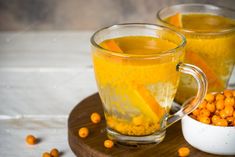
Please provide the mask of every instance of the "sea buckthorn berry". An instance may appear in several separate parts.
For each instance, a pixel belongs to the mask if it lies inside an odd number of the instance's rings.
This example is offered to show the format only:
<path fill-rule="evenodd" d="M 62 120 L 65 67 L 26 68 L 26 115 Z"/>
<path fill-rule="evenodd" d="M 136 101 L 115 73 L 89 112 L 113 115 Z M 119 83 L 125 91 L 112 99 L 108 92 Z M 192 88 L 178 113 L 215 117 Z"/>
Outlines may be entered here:
<path fill-rule="evenodd" d="M 36 137 L 32 135 L 28 135 L 26 138 L 26 142 L 31 145 L 33 145 L 37 143 L 37 141 Z"/>
<path fill-rule="evenodd" d="M 88 128 L 84 127 L 83 127 L 79 129 L 78 133 L 81 138 L 86 138 L 88 136 L 89 132 Z"/>
<path fill-rule="evenodd" d="M 195 109 L 192 113 L 194 116 L 198 116 L 200 113 L 200 109 Z"/>
<path fill-rule="evenodd" d="M 46 153 L 43 153 L 42 157 L 52 157 L 48 152 L 44 152 Z"/>
<path fill-rule="evenodd" d="M 182 147 L 178 149 L 178 156 L 181 157 L 185 157 L 189 156 L 190 152 L 190 149 L 186 147 Z"/>
<path fill-rule="evenodd" d="M 210 120 L 211 121 L 209 117 L 204 116 L 200 116 L 199 119 L 199 121 L 206 124 L 210 124 Z"/>
<path fill-rule="evenodd" d="M 214 111 L 215 113 L 215 108 L 216 110 L 215 105 L 214 103 L 207 103 L 206 108 L 207 110 L 213 113 Z"/>
<path fill-rule="evenodd" d="M 225 99 L 224 102 L 225 106 L 234 106 L 234 102 L 235 104 L 234 99 L 235 98 L 229 97 Z"/>
<path fill-rule="evenodd" d="M 217 122 L 220 118 L 219 116 L 215 115 L 213 115 L 211 119 L 213 124 L 216 124 Z"/>
<path fill-rule="evenodd" d="M 233 95 L 232 91 L 230 90 L 224 90 L 224 93 L 225 97 L 232 97 Z"/>
<path fill-rule="evenodd" d="M 107 148 L 112 148 L 114 144 L 112 140 L 105 140 L 104 142 L 104 146 Z"/>
<path fill-rule="evenodd" d="M 225 106 L 224 103 L 224 101 L 222 100 L 218 100 L 216 103 L 216 109 L 221 110 L 223 110 Z"/>
<path fill-rule="evenodd" d="M 205 100 L 207 100 L 207 102 L 212 102 L 214 99 L 214 95 L 210 93 L 209 93 L 205 96 Z"/>
<path fill-rule="evenodd" d="M 225 114 L 228 116 L 233 116 L 234 108 L 231 106 L 226 106 L 224 109 Z"/>
<path fill-rule="evenodd" d="M 198 107 L 199 109 L 203 109 L 207 107 L 206 106 L 207 103 L 204 99 L 203 101 Z"/>
<path fill-rule="evenodd" d="M 90 118 L 92 122 L 96 124 L 100 122 L 101 121 L 101 117 L 100 114 L 99 114 L 95 112 L 91 114 Z"/>
<path fill-rule="evenodd" d="M 216 123 L 215 125 L 220 126 L 228 126 L 228 124 L 226 120 L 224 119 L 219 119 Z"/>
<path fill-rule="evenodd" d="M 226 112 L 224 111 L 226 110 L 221 110 L 220 112 L 220 116 L 223 120 L 224 119 L 228 116 Z"/>
<path fill-rule="evenodd" d="M 201 110 L 200 111 L 200 116 L 207 117 L 211 116 L 210 115 L 210 111 L 206 110 L 208 109 L 203 109 Z"/>
<path fill-rule="evenodd" d="M 53 157 L 59 157 L 59 153 L 58 149 L 54 148 L 50 151 L 50 155 Z"/>
<path fill-rule="evenodd" d="M 198 108 L 191 113 L 190 116 L 191 117 L 194 119 L 206 124 L 210 124 L 218 126 L 234 126 L 235 124 L 235 90 L 230 90 L 226 89 L 221 93 L 216 94 L 208 93 L 203 101 L 198 107 Z"/>
<path fill-rule="evenodd" d="M 219 93 L 219 94 L 216 95 L 216 101 L 220 100 L 224 100 L 225 96 Z"/>

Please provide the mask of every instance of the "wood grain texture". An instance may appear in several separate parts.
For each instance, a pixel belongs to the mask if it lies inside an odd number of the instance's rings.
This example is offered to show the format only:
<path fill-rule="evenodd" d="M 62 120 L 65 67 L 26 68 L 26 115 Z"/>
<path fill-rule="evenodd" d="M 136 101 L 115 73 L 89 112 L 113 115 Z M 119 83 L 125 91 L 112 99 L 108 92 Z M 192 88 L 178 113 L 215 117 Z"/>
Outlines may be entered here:
<path fill-rule="evenodd" d="M 116 144 L 112 149 L 106 149 L 103 145 L 104 140 L 107 139 L 105 128 L 105 122 L 103 113 L 102 108 L 102 104 L 98 94 L 95 94 L 85 99 L 81 102 L 74 108 L 70 114 L 68 121 L 68 136 L 69 144 L 72 150 L 77 156 L 82 157 L 107 157 L 111 156 L 120 157 L 141 157 L 146 156 L 150 157 L 155 156 L 165 157 L 169 156 L 172 157 L 177 156 L 177 150 L 182 146 L 186 146 L 190 148 L 191 152 L 190 157 L 215 157 L 215 155 L 208 154 L 200 151 L 190 146 L 184 139 L 181 130 L 181 126 L 180 121 L 169 128 L 168 128 L 166 136 L 163 142 L 157 145 L 150 145 L 138 147 L 139 148 L 133 147 L 120 145 Z M 90 115 L 93 111 L 102 114 L 102 119 L 101 123 L 97 124 L 92 124 L 90 120 Z M 85 126 L 89 128 L 90 132 L 89 136 L 85 139 L 78 138 L 78 129 Z"/>

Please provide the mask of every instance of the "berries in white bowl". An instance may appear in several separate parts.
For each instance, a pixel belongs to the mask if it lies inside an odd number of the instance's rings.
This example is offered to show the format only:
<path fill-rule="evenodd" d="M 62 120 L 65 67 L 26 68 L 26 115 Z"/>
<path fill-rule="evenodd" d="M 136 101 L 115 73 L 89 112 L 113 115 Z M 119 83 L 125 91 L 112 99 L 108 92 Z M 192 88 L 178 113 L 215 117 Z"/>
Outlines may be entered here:
<path fill-rule="evenodd" d="M 218 93 L 210 93 L 206 96 L 204 101 L 200 104 L 198 108 L 189 115 L 184 116 L 182 120 L 182 127 L 183 135 L 187 142 L 196 148 L 202 151 L 214 154 L 221 155 L 235 155 L 235 90 L 225 90 L 224 92 Z M 193 99 L 190 99 L 184 103 L 191 103 Z"/>

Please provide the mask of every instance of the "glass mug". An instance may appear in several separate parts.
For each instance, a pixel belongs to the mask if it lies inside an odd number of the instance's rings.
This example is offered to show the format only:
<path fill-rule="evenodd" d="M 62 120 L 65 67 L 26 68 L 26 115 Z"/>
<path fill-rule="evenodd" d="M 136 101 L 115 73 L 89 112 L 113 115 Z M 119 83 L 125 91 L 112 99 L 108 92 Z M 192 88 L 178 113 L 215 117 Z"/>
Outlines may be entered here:
<path fill-rule="evenodd" d="M 208 81 L 208 92 L 219 92 L 224 90 L 227 86 L 232 73 L 235 61 L 235 11 L 211 5 L 205 4 L 178 4 L 180 5 L 175 5 L 161 9 L 157 14 L 157 22 L 162 25 L 166 26 L 179 32 L 183 34 L 187 38 L 185 61 L 186 63 L 193 64 L 199 67 L 206 74 Z M 175 101 L 182 104 L 185 100 L 194 95 L 197 89 L 196 83 L 192 77 L 186 75 L 182 75 L 176 96 Z M 172 16 L 179 13 L 183 15 L 186 15 L 183 21 L 185 22 L 180 28 L 171 23 L 166 19 Z M 197 19 L 190 22 L 190 19 L 195 18 L 195 15 L 199 15 Z M 226 21 L 230 20 L 228 25 Z M 202 15 L 208 15 L 206 16 L 200 16 Z M 210 15 L 216 15 L 217 17 Z M 228 19 L 222 18 L 224 17 Z"/>
<path fill-rule="evenodd" d="M 182 63 L 184 56 L 184 49 L 186 41 L 184 36 L 168 28 L 161 26 L 149 24 L 136 24 L 123 24 L 110 26 L 97 31 L 91 38 L 93 63 L 96 80 L 100 97 L 102 101 L 107 127 L 107 134 L 109 138 L 120 143 L 131 145 L 154 143 L 159 143 L 164 139 L 166 128 L 183 117 L 184 115 L 189 113 L 196 108 L 203 99 L 207 91 L 207 81 L 205 75 L 198 67 L 188 64 Z M 116 39 L 126 37 L 132 39 L 131 37 L 143 38 L 148 37 L 156 38 L 160 40 L 162 45 L 168 45 L 163 42 L 170 42 L 176 45 L 174 48 L 170 48 L 163 52 L 157 53 L 144 54 L 144 50 L 140 50 L 139 54 L 131 53 L 126 53 L 125 49 L 121 54 L 118 50 L 114 51 L 103 47 L 101 43 L 111 39 Z M 169 114 L 170 109 L 176 92 L 180 76 L 180 72 L 193 76 L 198 84 L 198 91 L 195 99 L 194 104 L 182 107 L 182 109 L 173 115 Z M 139 45 L 144 43 L 134 43 L 134 47 L 138 48 Z M 123 43 L 125 46 L 125 39 Z M 132 51 L 139 51 L 136 49 Z"/>

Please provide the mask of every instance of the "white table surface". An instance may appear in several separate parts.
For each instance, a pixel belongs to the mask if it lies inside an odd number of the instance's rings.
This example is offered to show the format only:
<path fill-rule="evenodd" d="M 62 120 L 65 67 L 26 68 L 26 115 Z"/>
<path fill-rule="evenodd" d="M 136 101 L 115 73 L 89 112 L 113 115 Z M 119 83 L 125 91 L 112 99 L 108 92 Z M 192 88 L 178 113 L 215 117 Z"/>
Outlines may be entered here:
<path fill-rule="evenodd" d="M 74 156 L 68 145 L 67 138 L 67 118 L 69 113 L 76 104 L 84 98 L 92 94 L 97 91 L 94 78 L 90 54 L 90 41 L 91 32 L 5 32 L 0 34 L 0 157 L 40 157 L 43 152 L 48 151 L 52 148 L 55 147 L 62 151 L 65 157 L 70 157 Z M 32 134 L 41 138 L 41 142 L 34 146 L 28 146 L 24 141 L 26 134 Z"/>
<path fill-rule="evenodd" d="M 48 151 L 52 148 L 55 147 L 62 151 L 64 157 L 70 157 L 74 156 L 68 145 L 67 138 L 67 118 L 69 113 L 78 102 L 97 91 L 93 73 L 92 64 L 90 54 L 90 41 L 91 32 L 26 32 L 4 32 L 0 33 L 0 157 L 40 157 L 43 152 Z M 36 146 L 30 146 L 25 143 L 25 136 L 28 134 L 33 134 L 42 140 Z M 231 82 L 235 83 L 235 73 L 233 73 Z"/>

